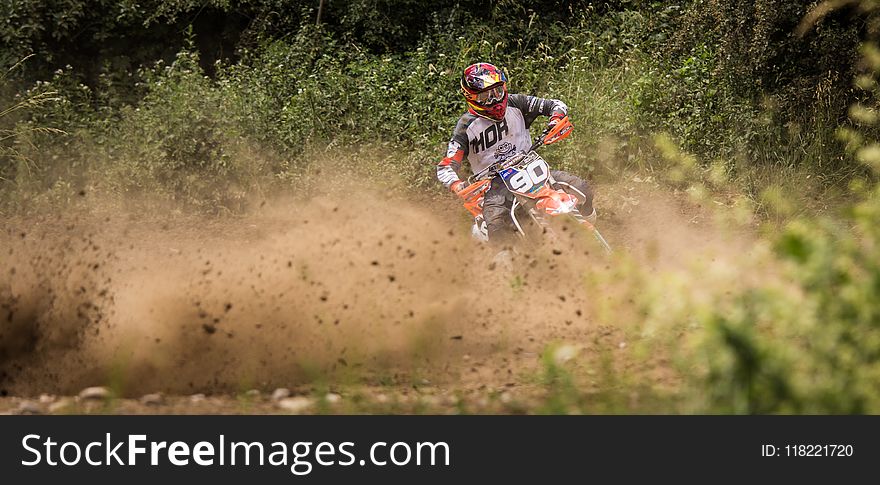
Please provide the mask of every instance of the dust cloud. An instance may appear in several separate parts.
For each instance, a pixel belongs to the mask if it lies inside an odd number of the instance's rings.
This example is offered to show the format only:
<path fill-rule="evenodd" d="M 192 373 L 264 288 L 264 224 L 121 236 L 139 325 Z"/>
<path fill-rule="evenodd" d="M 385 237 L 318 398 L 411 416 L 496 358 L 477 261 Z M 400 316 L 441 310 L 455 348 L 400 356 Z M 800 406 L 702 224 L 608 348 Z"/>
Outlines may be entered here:
<path fill-rule="evenodd" d="M 74 393 L 87 386 L 109 384 L 124 396 L 148 393 L 234 392 L 254 387 L 269 389 L 306 382 L 398 382 L 419 377 L 438 383 L 494 382 L 502 385 L 521 377 L 521 361 L 535 362 L 548 343 L 563 340 L 584 341 L 587 349 L 602 343 L 592 306 L 584 275 L 614 265 L 589 236 L 566 225 L 555 243 L 516 255 L 512 272 L 491 264 L 494 251 L 471 240 L 465 211 L 453 205 L 408 202 L 406 198 L 371 193 L 348 188 L 302 201 L 275 199 L 249 215 L 208 218 L 170 214 L 165 217 L 94 212 L 84 215 L 57 215 L 40 219 L 7 221 L 0 239 L 0 387 L 5 394 Z M 668 198 L 647 190 L 626 195 L 641 198 L 641 206 L 631 211 L 611 189 L 603 201 L 609 218 L 600 222 L 612 244 L 652 265 L 681 261 L 700 247 L 718 246 L 705 228 L 680 230 L 693 218 Z"/>

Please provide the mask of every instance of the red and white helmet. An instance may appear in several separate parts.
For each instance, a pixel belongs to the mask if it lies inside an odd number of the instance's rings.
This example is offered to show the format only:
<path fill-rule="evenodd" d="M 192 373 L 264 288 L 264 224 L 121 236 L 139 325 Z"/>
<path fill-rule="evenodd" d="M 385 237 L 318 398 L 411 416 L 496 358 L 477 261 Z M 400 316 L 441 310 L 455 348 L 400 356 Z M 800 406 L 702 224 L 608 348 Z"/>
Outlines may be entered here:
<path fill-rule="evenodd" d="M 502 70 L 489 63 L 477 63 L 469 66 L 465 69 L 461 79 L 461 90 L 472 114 L 496 121 L 500 121 L 504 119 L 508 102 L 507 77 Z"/>

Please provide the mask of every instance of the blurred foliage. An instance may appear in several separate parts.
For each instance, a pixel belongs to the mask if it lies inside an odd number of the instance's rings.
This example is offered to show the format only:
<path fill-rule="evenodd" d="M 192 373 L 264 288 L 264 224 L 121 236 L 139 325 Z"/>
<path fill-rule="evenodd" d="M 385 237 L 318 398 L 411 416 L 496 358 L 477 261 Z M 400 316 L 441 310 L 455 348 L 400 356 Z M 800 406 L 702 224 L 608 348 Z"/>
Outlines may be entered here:
<path fill-rule="evenodd" d="M 775 226 L 766 252 L 760 246 L 737 260 L 740 269 L 719 265 L 699 269 L 700 279 L 668 275 L 656 280 L 633 283 L 643 291 L 639 299 L 644 319 L 636 323 L 661 353 L 677 347 L 676 357 L 688 402 L 686 410 L 716 413 L 877 413 L 880 409 L 880 293 L 880 231 L 876 222 L 880 216 L 880 152 L 875 129 L 878 119 L 873 114 L 880 106 L 877 84 L 880 60 L 875 42 L 862 45 L 864 71 L 857 80 L 861 102 L 850 109 L 851 122 L 838 130 L 838 134 L 855 160 L 864 165 L 866 175 L 852 179 L 850 188 L 855 201 L 835 218 L 810 214 L 790 217 L 780 231 Z M 678 167 L 678 181 L 700 186 L 700 175 L 694 172 L 694 156 L 677 150 L 667 137 L 658 141 L 666 156 Z M 770 190 L 776 204 L 790 204 L 792 200 Z M 674 302 L 668 301 L 670 293 L 677 295 Z"/>
<path fill-rule="evenodd" d="M 678 340 L 680 371 L 687 385 L 685 389 L 693 411 L 719 413 L 877 413 L 880 408 L 880 326 L 880 267 L 877 263 L 880 237 L 876 222 L 880 209 L 880 194 L 875 187 L 854 209 L 845 224 L 805 218 L 792 221 L 776 239 L 771 253 L 748 263 L 750 267 L 765 273 L 742 287 L 743 273 L 713 274 L 707 271 L 701 279 L 672 284 L 665 279 L 663 296 L 674 290 L 680 303 L 673 309 L 656 293 L 642 299 L 648 316 L 644 326 L 649 327 L 660 342 L 670 345 L 669 335 L 681 335 L 684 324 L 685 346 Z M 720 288 L 739 288 L 730 292 Z"/>

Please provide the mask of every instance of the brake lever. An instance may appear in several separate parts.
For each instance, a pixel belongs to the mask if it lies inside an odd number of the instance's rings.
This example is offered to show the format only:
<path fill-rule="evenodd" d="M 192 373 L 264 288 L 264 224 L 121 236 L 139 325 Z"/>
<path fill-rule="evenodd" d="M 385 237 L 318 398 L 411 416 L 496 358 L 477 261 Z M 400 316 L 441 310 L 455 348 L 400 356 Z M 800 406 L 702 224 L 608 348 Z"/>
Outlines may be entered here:
<path fill-rule="evenodd" d="M 551 129 L 548 127 L 536 138 L 531 147 L 529 151 L 533 151 L 539 148 L 544 145 L 545 138 Z"/>

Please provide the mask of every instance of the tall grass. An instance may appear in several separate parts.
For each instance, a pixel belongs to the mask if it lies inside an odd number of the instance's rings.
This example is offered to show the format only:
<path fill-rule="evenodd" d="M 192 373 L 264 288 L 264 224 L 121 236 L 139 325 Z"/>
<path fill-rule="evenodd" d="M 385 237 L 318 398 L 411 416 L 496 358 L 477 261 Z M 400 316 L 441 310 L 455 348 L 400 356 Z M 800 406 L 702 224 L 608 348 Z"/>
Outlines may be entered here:
<path fill-rule="evenodd" d="M 24 124 L 17 122 L 29 112 L 47 104 L 59 100 L 57 91 L 36 89 L 26 92 L 24 96 L 16 95 L 8 106 L 0 107 L 0 181 L 8 183 L 20 183 L 39 169 L 35 161 L 24 154 L 21 149 L 22 143 L 34 147 L 29 141 L 29 136 L 36 134 L 67 134 L 62 130 L 57 128 Z M 6 89 L 8 80 L 11 74 L 25 64 L 32 55 L 21 59 L 5 72 L 0 75 L 0 87 Z"/>

